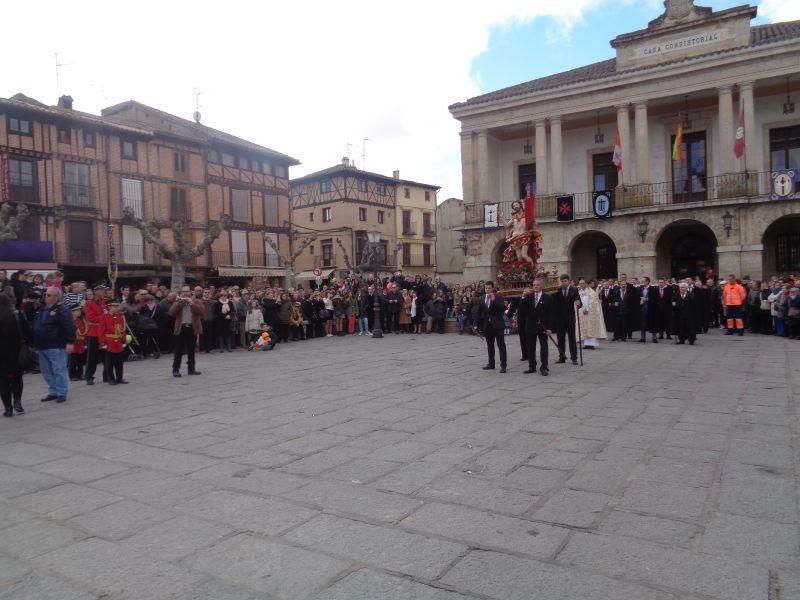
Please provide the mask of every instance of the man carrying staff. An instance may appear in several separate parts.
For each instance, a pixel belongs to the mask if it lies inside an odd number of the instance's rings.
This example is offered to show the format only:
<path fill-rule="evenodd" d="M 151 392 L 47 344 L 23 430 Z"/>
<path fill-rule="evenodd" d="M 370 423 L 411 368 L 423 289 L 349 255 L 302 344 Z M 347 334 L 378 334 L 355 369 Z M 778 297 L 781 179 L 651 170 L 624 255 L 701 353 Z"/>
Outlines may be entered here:
<path fill-rule="evenodd" d="M 577 288 L 571 284 L 569 275 L 563 274 L 560 278 L 561 287 L 553 296 L 557 316 L 558 330 L 557 336 L 559 354 L 558 363 L 566 363 L 566 337 L 569 341 L 570 358 L 573 365 L 578 365 L 578 356 L 576 338 L 576 306 L 579 310 L 582 306 Z"/>
<path fill-rule="evenodd" d="M 87 300 L 84 306 L 84 315 L 88 327 L 86 335 L 86 364 L 85 377 L 87 385 L 94 385 L 94 377 L 98 362 L 103 362 L 103 381 L 107 381 L 107 375 L 105 367 L 104 352 L 100 349 L 103 333 L 103 317 L 108 314 L 108 309 L 105 295 L 108 288 L 103 284 L 98 284 L 93 287 L 94 300 Z"/>

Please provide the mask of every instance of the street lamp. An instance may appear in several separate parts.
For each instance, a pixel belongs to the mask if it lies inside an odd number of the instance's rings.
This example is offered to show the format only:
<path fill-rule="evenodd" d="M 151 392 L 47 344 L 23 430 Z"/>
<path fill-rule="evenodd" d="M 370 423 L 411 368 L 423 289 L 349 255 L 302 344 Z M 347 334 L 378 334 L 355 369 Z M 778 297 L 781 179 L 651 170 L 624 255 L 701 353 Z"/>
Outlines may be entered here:
<path fill-rule="evenodd" d="M 467 239 L 463 231 L 462 231 L 459 237 L 458 242 L 458 246 L 462 251 L 466 256 L 468 248 Z"/>
<path fill-rule="evenodd" d="M 378 277 L 378 268 L 380 236 L 380 232 L 376 230 L 367 232 L 368 241 L 371 247 L 371 253 L 373 262 L 374 280 L 374 293 L 373 297 L 374 319 L 372 334 L 372 338 L 382 338 L 383 336 L 380 324 L 380 302 L 379 298 L 380 288 L 380 283 Z"/>
<path fill-rule="evenodd" d="M 637 231 L 640 237 L 642 244 L 645 240 L 649 229 L 649 224 L 647 220 L 643 216 L 637 224 Z"/>
<path fill-rule="evenodd" d="M 723 222 L 723 227 L 726 233 L 726 237 L 730 237 L 731 232 L 733 227 L 733 220 L 734 216 L 728 211 L 722 216 Z"/>

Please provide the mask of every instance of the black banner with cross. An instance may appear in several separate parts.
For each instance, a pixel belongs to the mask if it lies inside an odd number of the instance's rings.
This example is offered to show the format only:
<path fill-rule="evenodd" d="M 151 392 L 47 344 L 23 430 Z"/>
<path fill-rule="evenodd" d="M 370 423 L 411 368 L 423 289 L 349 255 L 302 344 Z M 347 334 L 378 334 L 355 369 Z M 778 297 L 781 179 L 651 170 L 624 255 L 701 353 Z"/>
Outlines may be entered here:
<path fill-rule="evenodd" d="M 604 191 L 597 191 L 593 192 L 593 212 L 596 217 L 602 219 L 612 218 L 614 193 L 613 190 L 606 190 Z"/>

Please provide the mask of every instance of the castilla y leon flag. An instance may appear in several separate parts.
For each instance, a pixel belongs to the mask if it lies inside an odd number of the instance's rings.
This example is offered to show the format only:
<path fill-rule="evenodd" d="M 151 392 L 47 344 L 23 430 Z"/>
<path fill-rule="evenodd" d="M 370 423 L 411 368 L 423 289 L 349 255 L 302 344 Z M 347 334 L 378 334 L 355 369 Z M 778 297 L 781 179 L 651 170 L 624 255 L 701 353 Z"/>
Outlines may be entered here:
<path fill-rule="evenodd" d="M 673 145 L 672 156 L 672 160 L 682 162 L 684 161 L 683 146 L 683 124 L 679 121 L 677 125 L 674 144 Z"/>
<path fill-rule="evenodd" d="M 618 172 L 622 170 L 622 153 L 621 140 L 619 130 L 617 130 L 615 144 L 613 154 L 613 163 L 616 167 Z"/>
<path fill-rule="evenodd" d="M 534 183 L 528 183 L 526 187 L 527 191 L 524 203 L 526 225 L 529 226 L 535 221 L 535 200 Z"/>
<path fill-rule="evenodd" d="M 736 158 L 740 158 L 744 155 L 745 149 L 745 124 L 744 107 L 743 102 L 740 102 L 740 109 L 738 123 L 735 136 L 733 151 Z"/>

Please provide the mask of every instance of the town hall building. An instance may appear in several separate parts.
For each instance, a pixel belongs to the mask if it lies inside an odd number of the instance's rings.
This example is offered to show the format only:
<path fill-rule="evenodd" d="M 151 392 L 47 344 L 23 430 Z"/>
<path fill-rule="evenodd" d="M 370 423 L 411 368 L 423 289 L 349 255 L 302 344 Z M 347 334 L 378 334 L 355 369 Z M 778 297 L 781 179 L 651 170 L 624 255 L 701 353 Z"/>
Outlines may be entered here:
<path fill-rule="evenodd" d="M 469 280 L 495 277 L 501 264 L 505 233 L 498 212 L 510 217 L 512 203 L 534 188 L 536 218 L 543 237 L 541 269 L 587 277 L 646 276 L 691 276 L 704 273 L 748 275 L 755 279 L 777 274 L 800 273 L 800 105 L 794 104 L 800 92 L 800 21 L 751 26 L 757 7 L 746 5 L 716 12 L 687 0 L 665 0 L 665 12 L 641 30 L 623 34 L 610 41 L 617 57 L 489 93 L 450 106 L 451 114 L 461 122 L 461 152 L 467 253 L 463 275 Z"/>

